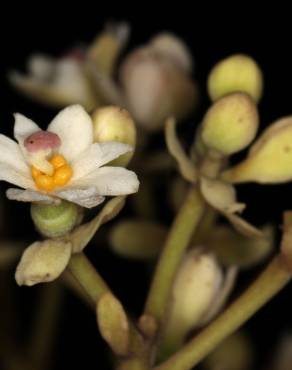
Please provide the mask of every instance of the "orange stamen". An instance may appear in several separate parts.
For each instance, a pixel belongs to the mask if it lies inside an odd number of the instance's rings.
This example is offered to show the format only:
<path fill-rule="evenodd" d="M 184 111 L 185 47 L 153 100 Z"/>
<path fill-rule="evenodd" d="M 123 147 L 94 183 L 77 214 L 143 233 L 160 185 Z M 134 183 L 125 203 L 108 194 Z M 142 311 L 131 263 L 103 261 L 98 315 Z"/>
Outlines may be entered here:
<path fill-rule="evenodd" d="M 54 167 L 54 173 L 50 176 L 43 173 L 33 166 L 32 165 L 31 170 L 32 176 L 38 189 L 44 191 L 48 192 L 53 190 L 57 187 L 63 186 L 67 184 L 71 178 L 73 174 L 72 168 L 70 167 L 65 158 L 61 155 L 57 154 L 52 157 L 49 161 Z"/>

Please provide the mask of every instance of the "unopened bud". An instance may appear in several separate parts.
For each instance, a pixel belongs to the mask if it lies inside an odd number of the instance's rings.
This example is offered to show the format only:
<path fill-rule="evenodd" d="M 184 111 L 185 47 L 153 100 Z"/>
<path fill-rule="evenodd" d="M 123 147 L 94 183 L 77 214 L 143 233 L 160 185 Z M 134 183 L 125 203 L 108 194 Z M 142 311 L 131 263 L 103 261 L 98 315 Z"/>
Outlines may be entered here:
<path fill-rule="evenodd" d="M 263 84 L 263 78 L 261 70 L 255 61 L 249 56 L 241 54 L 233 55 L 217 63 L 211 71 L 208 80 L 208 90 L 210 98 L 214 101 L 230 93 L 239 92 L 243 92 L 247 94 L 257 102 L 260 100 L 262 94 Z"/>
<path fill-rule="evenodd" d="M 163 55 L 167 58 L 171 59 L 175 63 L 183 70 L 188 73 L 191 73 L 193 67 L 193 63 L 191 54 L 188 48 L 182 40 L 176 36 L 168 32 L 164 32 L 159 34 L 153 38 L 150 42 L 150 47 L 159 54 Z"/>
<path fill-rule="evenodd" d="M 264 183 L 282 183 L 292 180 L 292 118 L 291 116 L 279 120 L 269 126 L 251 148 L 246 159 L 234 167 L 228 170 L 223 173 L 223 178 L 227 181 L 235 183 L 251 182 Z"/>
<path fill-rule="evenodd" d="M 235 93 L 226 96 L 220 99 L 211 106 L 204 117 L 202 129 L 202 138 L 204 142 L 208 147 L 216 150 L 225 155 L 230 155 L 243 149 L 251 143 L 255 136 L 258 128 L 259 120 L 257 108 L 254 102 L 248 95 L 241 93 Z"/>
<path fill-rule="evenodd" d="M 172 58 L 168 57 L 164 54 L 152 49 L 151 46 L 147 47 L 139 48 L 129 55 L 126 59 L 121 68 L 120 76 L 125 95 L 131 111 L 137 123 L 147 131 L 153 132 L 163 129 L 165 121 L 168 117 L 173 116 L 179 121 L 189 115 L 193 109 L 197 98 L 197 89 L 190 76 L 174 63 Z"/>
<path fill-rule="evenodd" d="M 48 282 L 56 279 L 65 269 L 69 261 L 71 254 L 71 243 L 69 242 L 58 240 L 46 240 L 42 242 L 36 242 L 31 245 L 25 250 L 17 267 L 15 275 L 16 281 L 18 285 L 24 285 L 31 286 L 39 283 Z"/>
<path fill-rule="evenodd" d="M 50 238 L 54 238 L 62 236 L 69 232 L 80 222 L 82 215 L 80 207 L 73 203 L 65 201 L 63 201 L 58 205 L 48 205 L 37 203 L 31 203 L 31 216 L 34 223 L 39 232 L 43 235 Z"/>
<path fill-rule="evenodd" d="M 182 343 L 187 333 L 195 327 L 199 326 L 201 322 L 214 302 L 220 290 L 221 285 L 223 281 L 223 274 L 213 254 L 204 252 L 203 250 L 196 248 L 187 253 L 179 269 L 173 286 L 172 295 L 172 300 L 170 308 L 169 317 L 163 335 L 163 339 L 164 355 L 177 349 Z"/>
<path fill-rule="evenodd" d="M 132 146 L 134 150 L 136 143 L 136 129 L 135 124 L 128 111 L 124 109 L 117 106 L 109 106 L 100 108 L 95 111 L 92 116 L 94 133 L 94 142 L 109 142 L 111 141 L 124 143 Z M 132 158 L 134 151 L 131 151 L 121 156 L 115 160 L 111 162 L 111 165 L 122 166 L 126 166 Z"/>
<path fill-rule="evenodd" d="M 129 220 L 123 221 L 117 224 L 112 228 L 110 236 L 110 241 L 113 251 L 122 256 L 128 258 L 142 260 L 155 258 L 160 253 L 167 234 L 167 229 L 163 225 L 141 219 L 139 220 Z"/>

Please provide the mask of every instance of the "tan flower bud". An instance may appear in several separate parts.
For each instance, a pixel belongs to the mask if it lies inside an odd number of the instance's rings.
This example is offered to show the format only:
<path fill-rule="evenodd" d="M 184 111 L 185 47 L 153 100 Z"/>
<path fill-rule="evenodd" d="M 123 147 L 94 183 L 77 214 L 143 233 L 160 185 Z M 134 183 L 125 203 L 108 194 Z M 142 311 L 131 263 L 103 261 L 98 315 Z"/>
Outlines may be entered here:
<path fill-rule="evenodd" d="M 136 129 L 135 124 L 129 113 L 124 109 L 117 106 L 109 106 L 101 108 L 95 110 L 92 116 L 94 132 L 94 142 L 108 142 L 112 141 L 119 142 L 131 145 L 134 149 L 136 144 Z M 110 163 L 110 165 L 126 166 L 129 162 L 133 156 L 134 150 L 126 153 Z"/>
<path fill-rule="evenodd" d="M 44 282 L 49 282 L 56 279 L 65 269 L 69 261 L 71 254 L 71 243 L 69 242 L 57 240 L 47 240 L 43 242 L 35 242 L 25 250 L 17 267 L 15 276 L 17 284 L 30 286 Z"/>
<path fill-rule="evenodd" d="M 224 172 L 222 177 L 227 181 L 235 183 L 251 182 L 266 183 L 280 183 L 290 181 L 292 178 L 292 117 L 290 116 L 279 120 L 269 126 L 251 148 L 246 159 L 234 167 Z"/>
<path fill-rule="evenodd" d="M 191 54 L 187 46 L 181 39 L 174 35 L 168 32 L 164 32 L 159 34 L 153 38 L 150 42 L 150 47 L 156 52 L 170 59 L 175 63 L 183 70 L 188 73 L 192 73 L 191 72 L 193 68 L 193 63 Z"/>
<path fill-rule="evenodd" d="M 205 144 L 209 147 L 216 150 L 221 153 L 226 155 L 230 155 L 243 149 L 251 143 L 255 136 L 258 128 L 259 121 L 258 112 L 255 104 L 249 96 L 243 93 L 235 93 L 226 96 L 220 99 L 211 106 L 204 117 L 202 129 L 202 138 Z"/>
<path fill-rule="evenodd" d="M 237 92 L 243 92 L 251 96 L 256 102 L 260 100 L 262 94 L 263 82 L 262 72 L 256 62 L 249 56 L 241 54 L 233 55 L 217 63 L 211 71 L 208 80 L 208 90 L 210 98 L 214 101 L 230 93 Z"/>
<path fill-rule="evenodd" d="M 139 125 L 148 131 L 157 131 L 162 129 L 165 121 L 169 116 L 173 116 L 180 120 L 186 117 L 193 109 L 197 96 L 196 86 L 189 76 L 170 58 L 166 55 L 158 52 L 149 46 L 140 48 L 131 53 L 126 59 L 121 67 L 120 74 L 121 81 L 130 110 Z"/>

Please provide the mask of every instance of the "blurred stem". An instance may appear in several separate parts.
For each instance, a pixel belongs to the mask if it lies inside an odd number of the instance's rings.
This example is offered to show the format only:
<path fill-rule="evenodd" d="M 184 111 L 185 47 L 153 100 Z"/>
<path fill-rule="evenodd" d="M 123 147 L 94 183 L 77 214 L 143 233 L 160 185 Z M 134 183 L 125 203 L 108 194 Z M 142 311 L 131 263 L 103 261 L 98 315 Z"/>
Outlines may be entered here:
<path fill-rule="evenodd" d="M 36 310 L 33 335 L 28 349 L 30 354 L 30 358 L 34 369 L 42 370 L 49 369 L 51 366 L 50 359 L 52 359 L 52 349 L 55 338 L 55 334 L 58 324 L 58 320 L 59 316 L 62 293 L 63 292 L 62 287 L 59 282 L 54 282 L 42 287 L 40 301 Z"/>
<path fill-rule="evenodd" d="M 204 210 L 204 201 L 199 192 L 197 187 L 193 186 L 189 191 L 184 202 L 171 227 L 166 243 L 159 260 L 150 289 L 145 308 L 145 313 L 151 315 L 156 319 L 159 324 L 162 321 L 166 308 L 174 277 L 180 262 L 185 251 L 200 220 Z"/>
<path fill-rule="evenodd" d="M 190 370 L 195 366 L 206 356 L 224 339 L 238 329 L 289 282 L 291 275 L 280 256 L 276 256 L 261 274 L 245 292 L 232 304 L 210 325 L 197 336 L 190 341 L 175 354 L 159 366 L 154 370 Z"/>
<path fill-rule="evenodd" d="M 84 253 L 76 253 L 78 254 L 73 254 L 68 265 L 69 270 L 77 281 L 81 285 L 93 302 L 95 307 L 98 300 L 103 294 L 107 292 L 112 292 L 108 286 L 96 270 Z M 144 352 L 144 343 L 142 338 L 140 334 L 130 320 L 130 333 L 131 349 L 133 353 L 139 354 Z"/>

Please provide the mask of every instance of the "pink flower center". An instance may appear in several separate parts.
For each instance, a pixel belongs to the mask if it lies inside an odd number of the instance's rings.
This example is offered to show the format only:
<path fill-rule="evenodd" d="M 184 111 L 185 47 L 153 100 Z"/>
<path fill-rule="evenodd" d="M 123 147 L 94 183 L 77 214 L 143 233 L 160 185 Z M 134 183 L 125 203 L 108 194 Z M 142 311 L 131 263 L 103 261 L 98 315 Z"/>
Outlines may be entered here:
<path fill-rule="evenodd" d="M 52 149 L 56 149 L 60 147 L 61 143 L 61 141 L 58 135 L 54 133 L 46 131 L 39 131 L 34 133 L 25 139 L 24 144 L 25 147 L 29 153 L 33 153 L 37 152 L 41 150 Z"/>

